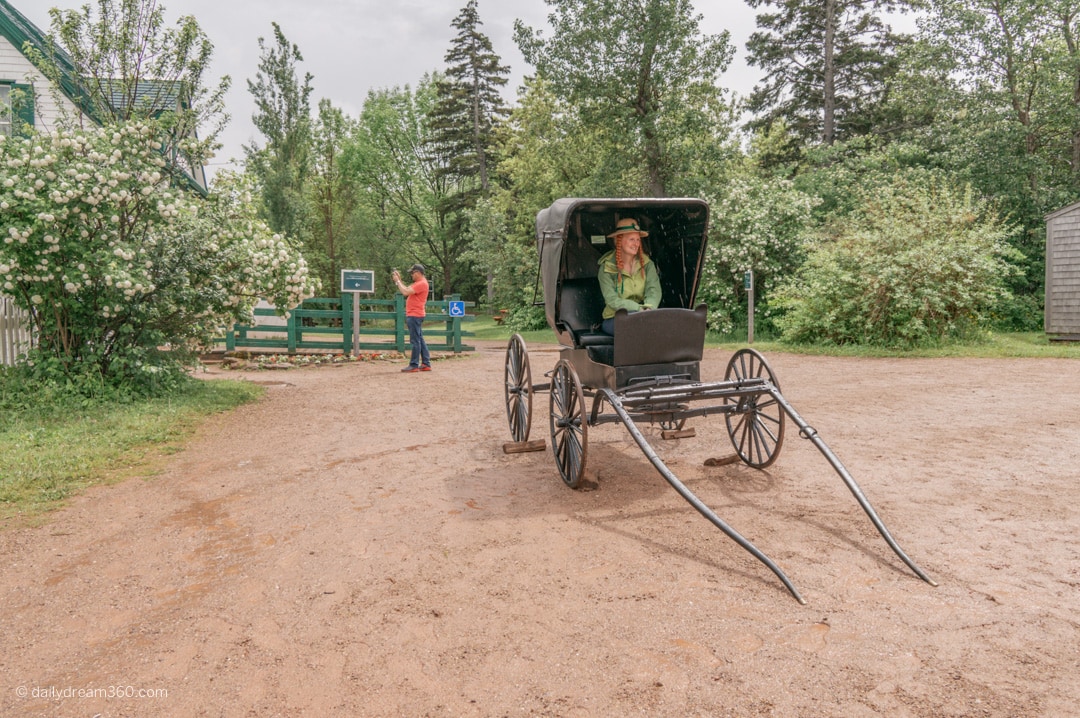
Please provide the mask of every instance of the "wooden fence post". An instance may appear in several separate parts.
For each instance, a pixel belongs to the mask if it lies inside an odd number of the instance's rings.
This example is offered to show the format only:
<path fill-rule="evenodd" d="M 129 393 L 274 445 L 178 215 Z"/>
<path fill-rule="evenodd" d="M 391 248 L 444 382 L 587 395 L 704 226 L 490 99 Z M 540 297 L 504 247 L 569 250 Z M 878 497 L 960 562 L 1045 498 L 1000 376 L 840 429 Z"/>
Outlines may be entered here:
<path fill-rule="evenodd" d="M 340 296 L 341 320 L 343 341 L 342 346 L 343 353 L 350 356 L 352 352 L 352 330 L 353 326 L 352 309 L 352 301 L 347 301 L 347 293 L 342 292 Z"/>
<path fill-rule="evenodd" d="M 399 293 L 394 296 L 395 314 L 395 345 L 398 351 L 405 354 L 405 336 L 407 332 L 405 324 L 405 296 Z"/>
<path fill-rule="evenodd" d="M 295 354 L 297 349 L 298 333 L 297 311 L 293 310 L 289 314 L 287 321 L 287 350 L 289 354 Z"/>

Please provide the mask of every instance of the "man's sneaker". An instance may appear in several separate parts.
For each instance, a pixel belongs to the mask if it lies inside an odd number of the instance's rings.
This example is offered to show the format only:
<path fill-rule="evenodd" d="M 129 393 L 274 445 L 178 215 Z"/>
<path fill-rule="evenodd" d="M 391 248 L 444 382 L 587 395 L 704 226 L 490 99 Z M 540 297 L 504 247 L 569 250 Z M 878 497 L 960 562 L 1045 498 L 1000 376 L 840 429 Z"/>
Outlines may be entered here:
<path fill-rule="evenodd" d="M 431 371 L 432 369 L 431 365 L 425 365 L 421 366 L 420 371 Z"/>
<path fill-rule="evenodd" d="M 401 370 L 402 373 L 413 373 L 421 371 L 418 367 L 408 366 Z"/>

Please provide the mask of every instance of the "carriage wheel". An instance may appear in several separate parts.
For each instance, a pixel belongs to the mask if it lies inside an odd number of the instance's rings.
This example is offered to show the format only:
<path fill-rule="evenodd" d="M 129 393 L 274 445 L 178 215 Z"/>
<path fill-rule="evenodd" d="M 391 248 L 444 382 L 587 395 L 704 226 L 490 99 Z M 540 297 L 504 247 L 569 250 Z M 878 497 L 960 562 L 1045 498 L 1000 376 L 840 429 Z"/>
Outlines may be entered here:
<path fill-rule="evenodd" d="M 785 419 L 784 411 L 775 398 L 765 392 L 756 396 L 727 398 L 724 404 L 737 406 L 725 415 L 729 436 L 738 455 L 749 466 L 760 469 L 771 465 L 777 458 L 783 442 Z M 761 354 L 753 349 L 745 348 L 736 352 L 729 361 L 725 375 L 726 380 L 738 380 L 764 378 L 779 390 L 779 385 L 771 368 Z"/>
<path fill-rule="evenodd" d="M 507 349 L 504 375 L 505 383 L 505 396 L 507 415 L 511 436 L 515 442 L 525 442 L 530 434 L 532 412 L 533 392 L 531 373 L 526 346 L 521 336 L 516 333 L 511 336 Z"/>
<path fill-rule="evenodd" d="M 563 481 L 571 488 L 576 488 L 583 477 L 587 456 L 587 422 L 585 416 L 585 398 L 577 372 L 566 359 L 558 361 L 552 375 L 549 406 L 550 410 L 550 428 L 553 452 Z"/>

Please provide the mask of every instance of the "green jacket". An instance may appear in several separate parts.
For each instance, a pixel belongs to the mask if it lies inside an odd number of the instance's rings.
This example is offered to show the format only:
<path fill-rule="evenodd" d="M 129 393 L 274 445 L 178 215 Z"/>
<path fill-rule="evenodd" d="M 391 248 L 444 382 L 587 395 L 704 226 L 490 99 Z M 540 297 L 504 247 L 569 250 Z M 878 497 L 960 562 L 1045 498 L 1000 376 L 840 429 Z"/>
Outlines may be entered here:
<path fill-rule="evenodd" d="M 599 258 L 598 281 L 606 303 L 603 313 L 603 319 L 613 318 L 617 310 L 625 308 L 629 311 L 637 311 L 643 308 L 657 308 L 661 300 L 661 291 L 658 275 L 654 264 L 650 258 L 645 257 L 644 278 L 639 271 L 630 276 L 620 272 L 615 260 L 615 253 L 613 249 Z"/>

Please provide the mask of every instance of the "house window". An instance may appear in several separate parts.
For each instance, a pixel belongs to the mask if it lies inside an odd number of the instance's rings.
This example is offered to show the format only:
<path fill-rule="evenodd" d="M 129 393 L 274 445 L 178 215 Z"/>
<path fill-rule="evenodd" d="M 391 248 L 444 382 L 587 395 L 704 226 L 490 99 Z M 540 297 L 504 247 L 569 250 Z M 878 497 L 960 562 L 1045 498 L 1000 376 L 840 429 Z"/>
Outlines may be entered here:
<path fill-rule="evenodd" d="M 25 135 L 28 130 L 33 130 L 35 123 L 35 108 L 33 86 L 0 80 L 0 133 L 8 136 L 17 135 Z"/>
<path fill-rule="evenodd" d="M 11 85 L 0 83 L 0 134 L 11 136 L 12 132 Z"/>

